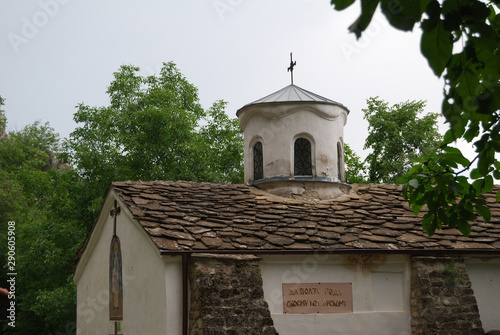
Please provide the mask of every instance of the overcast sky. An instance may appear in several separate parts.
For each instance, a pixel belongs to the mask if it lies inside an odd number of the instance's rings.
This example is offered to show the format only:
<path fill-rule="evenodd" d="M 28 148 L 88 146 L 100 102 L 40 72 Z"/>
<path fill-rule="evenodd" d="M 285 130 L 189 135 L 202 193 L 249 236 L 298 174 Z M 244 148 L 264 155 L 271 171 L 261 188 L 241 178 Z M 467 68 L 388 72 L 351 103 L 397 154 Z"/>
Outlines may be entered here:
<path fill-rule="evenodd" d="M 378 96 L 392 104 L 408 100 L 428 100 L 426 112 L 440 112 L 443 84 L 433 74 L 419 51 L 420 27 L 415 27 L 413 33 L 404 33 L 389 27 L 384 16 L 377 13 L 364 37 L 357 41 L 347 28 L 359 14 L 359 1 L 348 10 L 336 12 L 327 0 L 145 0 L 141 1 L 119 0 L 0 0 L 0 95 L 4 98 L 9 130 L 19 130 L 37 120 L 48 122 L 63 137 L 68 137 L 76 126 L 72 118 L 78 102 L 93 106 L 105 106 L 110 102 L 105 92 L 116 71 L 124 64 L 138 65 L 144 75 L 158 74 L 163 62 L 173 61 L 192 84 L 198 87 L 202 105 L 207 109 L 216 100 L 223 99 L 229 103 L 226 111 L 231 118 L 244 105 L 279 90 L 291 82 L 287 71 L 291 51 L 297 63 L 294 73 L 294 84 L 345 105 L 350 111 L 344 134 L 345 141 L 361 156 L 367 155 L 362 151 L 368 124 L 363 120 L 362 111 L 369 97 Z"/>

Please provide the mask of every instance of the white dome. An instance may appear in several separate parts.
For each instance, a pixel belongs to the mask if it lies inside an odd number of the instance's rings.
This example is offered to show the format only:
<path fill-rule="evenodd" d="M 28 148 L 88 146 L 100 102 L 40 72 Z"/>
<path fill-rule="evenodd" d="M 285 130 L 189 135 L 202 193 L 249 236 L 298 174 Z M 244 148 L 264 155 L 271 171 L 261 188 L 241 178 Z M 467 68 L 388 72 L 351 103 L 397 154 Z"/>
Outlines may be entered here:
<path fill-rule="evenodd" d="M 343 155 L 343 130 L 349 110 L 341 104 L 290 84 L 281 90 L 246 105 L 237 111 L 239 122 L 244 134 L 244 154 L 245 182 L 279 195 L 290 197 L 306 196 L 310 198 L 328 199 L 336 197 L 348 191 L 350 187 L 345 182 Z"/>

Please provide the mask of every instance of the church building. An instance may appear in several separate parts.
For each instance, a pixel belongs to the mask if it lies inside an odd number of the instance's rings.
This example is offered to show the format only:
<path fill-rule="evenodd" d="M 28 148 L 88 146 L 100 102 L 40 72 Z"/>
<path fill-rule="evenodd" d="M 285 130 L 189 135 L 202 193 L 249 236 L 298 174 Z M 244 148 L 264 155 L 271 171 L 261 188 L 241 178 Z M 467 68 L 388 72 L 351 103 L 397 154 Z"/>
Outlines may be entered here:
<path fill-rule="evenodd" d="M 111 334 L 174 335 L 279 334 L 283 335 L 324 334 L 354 335 L 363 334 L 405 335 L 414 334 L 482 334 L 500 328 L 500 204 L 494 199 L 498 186 L 485 197 L 493 216 L 488 224 L 480 219 L 473 222 L 471 236 L 465 237 L 456 229 L 442 229 L 430 238 L 422 231 L 421 215 L 415 216 L 404 199 L 399 186 L 387 184 L 352 185 L 346 184 L 343 158 L 344 130 L 349 111 L 344 105 L 301 88 L 292 83 L 278 91 L 244 106 L 236 112 L 244 135 L 244 184 L 226 184 L 177 181 L 125 181 L 112 183 L 106 192 L 99 215 L 79 251 L 73 277 L 77 287 L 77 335 Z"/>

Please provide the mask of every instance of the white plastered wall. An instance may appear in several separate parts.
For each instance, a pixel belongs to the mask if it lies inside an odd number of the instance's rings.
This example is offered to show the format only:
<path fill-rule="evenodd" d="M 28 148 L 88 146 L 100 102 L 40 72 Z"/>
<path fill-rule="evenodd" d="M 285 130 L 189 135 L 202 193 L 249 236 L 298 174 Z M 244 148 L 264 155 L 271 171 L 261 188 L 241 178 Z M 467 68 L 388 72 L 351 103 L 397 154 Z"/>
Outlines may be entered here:
<path fill-rule="evenodd" d="M 290 103 L 277 105 L 258 105 L 249 107 L 241 112 L 240 124 L 244 130 L 244 159 L 245 182 L 250 184 L 253 180 L 253 146 L 258 138 L 263 143 L 264 178 L 283 177 L 293 177 L 293 154 L 294 140 L 298 137 L 304 137 L 312 140 L 312 153 L 313 175 L 328 178 L 337 179 L 338 175 L 337 166 L 337 143 L 342 142 L 344 125 L 346 121 L 347 109 L 334 105 L 311 103 L 296 104 Z"/>
<path fill-rule="evenodd" d="M 467 270 L 478 306 L 480 317 L 484 331 L 487 332 L 491 330 L 500 330 L 500 258 L 485 257 L 481 258 L 474 257 L 465 260 Z"/>
<path fill-rule="evenodd" d="M 300 255 L 272 256 L 265 256 L 261 262 L 265 298 L 268 303 L 276 329 L 281 334 L 307 334 L 352 335 L 367 334 L 407 335 L 411 334 L 409 301 L 410 283 L 410 266 L 409 257 L 401 255 L 381 256 L 374 256 L 370 259 L 365 256 L 353 255 L 328 255 L 312 254 L 305 256 Z M 352 283 L 353 303 L 353 313 L 339 314 L 283 314 L 282 283 L 339 283 L 348 282 Z"/>
<path fill-rule="evenodd" d="M 176 281 L 180 282 L 181 278 L 179 257 L 161 257 L 157 248 L 143 229 L 132 217 L 130 213 L 112 190 L 105 201 L 96 225 L 86 249 L 80 260 L 75 275 L 77 286 L 77 335 L 114 334 L 114 322 L 109 320 L 109 251 L 113 230 L 113 219 L 109 214 L 110 209 L 114 206 L 114 199 L 118 200 L 118 204 L 121 208 L 121 212 L 117 217 L 117 234 L 121 242 L 123 278 L 123 321 L 120 321 L 121 333 L 128 334 L 180 334 L 180 305 L 181 290 Z M 167 299 L 169 304 L 167 309 Z"/>

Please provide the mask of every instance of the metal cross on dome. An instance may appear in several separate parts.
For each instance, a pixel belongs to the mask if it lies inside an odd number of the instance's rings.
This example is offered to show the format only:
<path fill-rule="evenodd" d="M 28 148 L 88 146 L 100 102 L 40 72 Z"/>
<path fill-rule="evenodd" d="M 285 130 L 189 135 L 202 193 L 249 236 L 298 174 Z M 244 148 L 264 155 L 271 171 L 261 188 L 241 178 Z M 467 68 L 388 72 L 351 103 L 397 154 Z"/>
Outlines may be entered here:
<path fill-rule="evenodd" d="M 292 51 L 290 54 L 290 65 L 287 70 L 289 72 L 291 72 L 291 83 L 293 86 L 293 70 L 296 65 L 296 61 L 293 61 L 292 58 Z"/>

